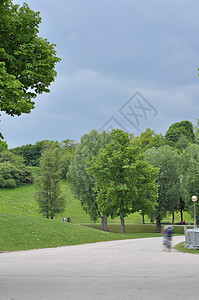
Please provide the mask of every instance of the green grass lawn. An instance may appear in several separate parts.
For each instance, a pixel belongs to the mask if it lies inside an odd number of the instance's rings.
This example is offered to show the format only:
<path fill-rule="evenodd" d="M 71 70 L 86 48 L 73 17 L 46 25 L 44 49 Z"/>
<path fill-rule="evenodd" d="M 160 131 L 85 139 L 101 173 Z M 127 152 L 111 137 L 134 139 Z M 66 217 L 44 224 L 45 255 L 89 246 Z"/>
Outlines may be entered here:
<path fill-rule="evenodd" d="M 146 234 L 154 234 L 154 236 L 158 236 L 157 235 L 156 231 L 155 233 L 156 227 L 154 224 L 144 224 L 146 225 L 140 224 L 126 224 L 125 226 L 127 235 L 129 233 L 141 234 L 145 233 Z M 120 224 L 108 224 L 108 230 L 111 232 L 116 233 L 120 233 L 121 231 L 121 229 Z M 177 236 L 178 235 L 184 234 L 184 227 L 182 226 L 174 226 L 174 232 Z M 94 228 L 99 229 L 101 229 L 101 225 L 99 224 L 84 224 L 85 226 Z M 162 234 L 158 235 L 161 236 L 162 236 Z"/>
<path fill-rule="evenodd" d="M 91 243 L 101 241 L 106 241 L 114 239 L 119 239 L 120 235 L 104 232 L 91 228 L 79 225 L 70 224 L 56 220 L 51 220 L 43 219 L 39 217 L 34 217 L 22 216 L 5 213 L 0 213 L 0 251 L 9 251 L 26 250 L 30 249 L 55 247 L 59 246 L 80 244 L 87 243 Z"/>
<path fill-rule="evenodd" d="M 100 231 L 101 225 L 99 224 L 88 224 L 83 226 L 71 223 L 63 222 L 59 220 L 49 220 L 39 217 L 17 215 L 0 212 L 0 252 L 9 251 L 28 250 L 30 249 L 47 248 L 70 245 L 116 240 L 141 238 L 158 237 L 163 235 L 159 233 L 155 233 L 155 225 L 126 225 L 126 234 L 121 236 L 119 224 L 109 224 L 109 232 Z M 178 225 L 175 229 L 176 234 L 183 234 L 183 228 Z"/>
<path fill-rule="evenodd" d="M 37 203 L 34 199 L 34 194 L 35 190 L 33 185 L 28 185 L 26 186 L 22 186 L 17 188 L 11 189 L 0 189 L 0 212 L 4 212 L 11 213 L 18 215 L 33 216 L 39 216 L 38 211 Z"/>
<path fill-rule="evenodd" d="M 174 247 L 174 248 L 179 251 L 181 252 L 193 254 L 199 254 L 199 250 L 195 249 L 189 249 L 184 247 L 185 243 L 186 242 L 182 242 L 178 244 Z"/>
<path fill-rule="evenodd" d="M 119 230 L 120 226 L 112 224 L 109 228 L 112 232 L 106 232 L 96 229 L 98 226 L 92 228 L 90 223 L 88 226 L 83 226 L 65 222 L 61 222 L 60 220 L 48 220 L 40 217 L 24 216 L 17 215 L 0 212 L 0 252 L 9 251 L 13 251 L 43 248 L 57 247 L 60 246 L 81 244 L 115 240 L 162 236 L 154 232 L 154 227 L 149 225 L 133 225 L 131 226 L 127 225 L 127 232 L 125 235 L 121 235 Z M 150 226 L 150 230 L 146 229 Z"/>
<path fill-rule="evenodd" d="M 26 185 L 28 186 L 23 186 L 12 189 L 0 189 L 0 212 L 12 213 L 12 214 L 28 216 L 40 216 L 38 212 L 38 207 L 34 197 L 35 190 L 34 185 Z M 69 215 L 73 222 L 74 223 L 93 223 L 90 219 L 89 215 L 83 210 L 79 201 L 74 195 L 71 190 L 71 184 L 65 180 L 62 183 L 62 191 L 65 197 L 66 201 L 66 208 L 63 216 L 68 217 Z M 126 223 L 137 224 L 142 224 L 142 217 L 138 212 L 125 218 Z M 108 218 L 108 223 L 120 223 L 119 217 L 113 219 Z M 186 221 L 190 220 L 190 216 L 186 213 L 184 213 Z M 180 215 L 176 213 L 176 222 L 180 222 Z M 171 217 L 168 217 L 163 220 L 163 222 L 171 221 Z M 150 224 L 149 218 L 145 217 L 145 222 Z M 60 220 L 62 216 L 57 216 L 55 219 Z"/>
<path fill-rule="evenodd" d="M 38 212 L 38 206 L 34 196 L 35 190 L 34 185 L 26 185 L 28 186 L 23 186 L 12 189 L 0 189 L 0 212 L 12 213 L 13 214 L 27 216 L 41 216 Z M 70 216 L 73 222 L 78 223 L 87 222 L 91 222 L 90 218 L 82 208 L 79 201 L 75 198 L 71 190 L 70 185 L 67 181 L 63 181 L 62 186 L 62 191 L 64 196 L 66 200 L 66 209 L 62 216 Z M 60 215 L 54 218 L 61 221 L 61 217 Z"/>
<path fill-rule="evenodd" d="M 79 202 L 72 193 L 70 183 L 66 181 L 62 181 L 62 190 L 66 200 L 66 208 L 63 216 L 72 218 L 72 223 L 61 222 L 61 216 L 57 216 L 54 220 L 48 220 L 39 215 L 38 211 L 38 207 L 34 197 L 35 189 L 33 185 L 24 186 L 13 189 L 0 189 L 0 251 L 12 251 L 51 247 L 89 243 L 112 240 L 160 236 L 162 235 L 155 233 L 155 225 L 142 225 L 142 218 L 138 212 L 126 218 L 126 234 L 121 236 L 120 229 L 120 222 L 119 218 L 113 219 L 108 219 L 108 224 L 109 232 L 104 232 L 100 230 L 95 230 L 101 228 L 100 219 L 97 224 L 93 224 L 87 214 L 82 208 Z M 175 234 L 183 234 L 183 227 L 179 226 L 175 228 Z M 146 217 L 144 221 L 150 223 Z M 138 225 L 131 225 L 136 223 Z"/>

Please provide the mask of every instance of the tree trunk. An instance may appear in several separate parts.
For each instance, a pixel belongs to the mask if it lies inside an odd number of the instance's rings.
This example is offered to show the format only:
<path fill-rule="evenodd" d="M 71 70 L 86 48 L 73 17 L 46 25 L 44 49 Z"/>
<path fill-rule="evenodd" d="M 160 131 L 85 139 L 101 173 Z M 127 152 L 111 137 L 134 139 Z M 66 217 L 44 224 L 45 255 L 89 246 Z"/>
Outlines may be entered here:
<path fill-rule="evenodd" d="M 124 217 L 124 213 L 125 212 L 121 211 L 120 220 L 121 218 L 121 234 L 125 234 L 125 230 Z"/>
<path fill-rule="evenodd" d="M 142 214 L 142 221 L 144 225 L 145 223 L 144 214 Z"/>
<path fill-rule="evenodd" d="M 107 218 L 107 216 L 104 216 L 100 219 L 102 219 L 102 230 L 107 231 L 108 231 Z"/>
<path fill-rule="evenodd" d="M 183 210 L 181 209 L 180 208 L 181 220 L 183 223 Z"/>
<path fill-rule="evenodd" d="M 172 223 L 174 226 L 174 221 L 175 215 L 174 210 L 172 213 Z"/>
<path fill-rule="evenodd" d="M 156 217 L 156 232 L 159 233 L 161 232 L 161 228 L 160 217 L 158 217 L 160 216 Z"/>

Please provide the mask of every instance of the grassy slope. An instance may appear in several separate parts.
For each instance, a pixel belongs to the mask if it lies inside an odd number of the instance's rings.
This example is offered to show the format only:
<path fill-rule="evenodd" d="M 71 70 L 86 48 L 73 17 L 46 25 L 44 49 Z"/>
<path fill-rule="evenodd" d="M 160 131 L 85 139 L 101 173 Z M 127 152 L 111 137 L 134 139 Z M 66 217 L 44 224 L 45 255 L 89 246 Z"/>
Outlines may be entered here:
<path fill-rule="evenodd" d="M 14 189 L 0 189 L 0 251 L 11 251 L 61 246 L 112 240 L 134 238 L 156 236 L 162 236 L 155 233 L 155 226 L 126 226 L 126 235 L 122 236 L 120 233 L 120 228 L 119 224 L 114 225 L 109 224 L 109 230 L 113 232 L 104 232 L 94 229 L 95 228 L 100 228 L 100 225 L 93 225 L 88 215 L 83 210 L 78 200 L 76 199 L 71 191 L 69 183 L 65 181 L 62 183 L 62 187 L 66 200 L 66 210 L 64 216 L 70 216 L 73 222 L 70 224 L 60 221 L 62 216 L 59 216 L 52 221 L 41 217 L 38 213 L 38 209 L 37 204 L 34 199 L 34 185 L 25 186 Z M 134 214 L 126 219 L 126 222 L 133 223 L 141 223 L 142 221 L 140 214 Z M 75 224 L 88 223 L 94 228 L 90 228 L 83 226 L 75 225 Z M 121 222 L 117 219 L 108 221 L 112 222 Z"/>
<path fill-rule="evenodd" d="M 3 212 L 10 213 L 18 215 L 31 216 L 41 216 L 38 212 L 38 207 L 34 197 L 35 189 L 33 185 L 26 186 L 22 186 L 14 189 L 0 189 L 0 211 Z M 81 206 L 79 201 L 75 198 L 70 188 L 70 184 L 65 181 L 62 184 L 62 188 L 66 201 L 66 209 L 63 216 L 70 216 L 73 222 L 77 223 L 90 222 L 90 218 L 83 210 Z M 54 219 L 61 219 L 61 216 L 58 216 Z"/>
<path fill-rule="evenodd" d="M 35 190 L 33 185 L 27 185 L 29 186 L 24 186 L 13 189 L 0 189 L 0 212 L 5 212 L 14 214 L 18 215 L 31 216 L 41 216 L 38 212 L 38 207 L 36 202 L 34 198 L 34 194 Z M 63 216 L 70 217 L 74 223 L 92 223 L 89 216 L 82 208 L 79 201 L 75 197 L 72 192 L 70 187 L 70 183 L 66 181 L 62 181 L 62 190 L 66 200 L 66 209 Z M 142 224 L 142 216 L 138 213 L 129 216 L 125 219 L 126 223 Z M 108 220 L 109 223 L 120 223 L 119 217 L 113 220 L 111 219 Z M 176 214 L 176 221 L 180 222 L 180 218 L 179 214 Z M 188 222 L 189 218 L 189 215 L 185 213 L 185 218 Z M 146 223 L 150 223 L 149 219 L 146 216 L 145 221 Z M 62 216 L 57 216 L 55 219 L 60 220 Z M 162 221 L 168 221 L 168 218 Z M 169 220 L 171 221 L 171 217 Z"/>
<path fill-rule="evenodd" d="M 71 245 L 104 241 L 119 239 L 121 238 L 119 234 L 109 233 L 90 228 L 83 226 L 78 225 L 70 224 L 56 220 L 49 220 L 38 217 L 19 216 L 0 212 L 0 251 L 11 251 L 32 249 L 41 248 L 47 248 L 60 246 L 67 245 Z"/>

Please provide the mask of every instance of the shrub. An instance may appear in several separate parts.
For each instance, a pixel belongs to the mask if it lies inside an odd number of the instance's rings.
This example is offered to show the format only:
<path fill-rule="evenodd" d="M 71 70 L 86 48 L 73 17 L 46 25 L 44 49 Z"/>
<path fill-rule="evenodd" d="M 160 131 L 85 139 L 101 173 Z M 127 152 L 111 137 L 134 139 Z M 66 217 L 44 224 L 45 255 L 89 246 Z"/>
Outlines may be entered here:
<path fill-rule="evenodd" d="M 5 152 L 0 153 L 0 175 L 1 173 L 0 180 L 0 187 L 5 188 L 13 188 L 20 185 L 29 184 L 33 182 L 33 177 L 31 169 L 25 166 L 21 157 L 18 157 L 8 151 L 3 151 Z"/>

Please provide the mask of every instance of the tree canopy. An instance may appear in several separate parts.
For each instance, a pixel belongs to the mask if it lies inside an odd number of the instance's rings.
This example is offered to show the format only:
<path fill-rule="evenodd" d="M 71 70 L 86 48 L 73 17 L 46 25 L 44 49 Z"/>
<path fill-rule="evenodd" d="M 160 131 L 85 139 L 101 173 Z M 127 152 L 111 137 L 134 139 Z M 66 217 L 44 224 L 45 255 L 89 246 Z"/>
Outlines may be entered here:
<path fill-rule="evenodd" d="M 0 187 L 3 188 L 14 188 L 21 185 L 29 184 L 33 183 L 33 177 L 31 169 L 24 164 L 23 159 L 22 157 L 15 155 L 8 150 L 3 150 L 5 151 L 0 151 Z"/>
<path fill-rule="evenodd" d="M 57 74 L 55 70 L 55 64 L 61 60 L 56 56 L 55 44 L 51 44 L 48 40 L 38 36 L 41 19 L 39 12 L 33 12 L 25 2 L 21 7 L 18 5 L 14 5 L 11 0 L 1 0 L 0 3 L 0 110 L 11 116 L 17 115 L 19 116 L 23 113 L 29 113 L 34 107 L 34 100 L 38 94 L 45 92 L 49 92 L 49 88 L 48 88 L 53 81 Z"/>
<path fill-rule="evenodd" d="M 193 124 L 189 121 L 180 121 L 182 122 L 177 122 L 171 125 L 167 131 L 165 135 L 165 143 L 170 146 L 178 148 L 181 150 L 187 147 L 189 143 L 194 143 L 195 141 L 195 137 L 194 133 Z"/>
<path fill-rule="evenodd" d="M 36 179 L 35 186 L 36 184 L 36 199 L 38 203 L 39 207 L 40 213 L 47 218 L 53 219 L 55 215 L 59 214 L 63 212 L 65 208 L 65 200 L 62 195 L 60 187 L 61 177 L 61 162 L 60 149 L 55 147 L 49 147 L 43 152 L 40 164 L 40 170 L 39 175 Z"/>
<path fill-rule="evenodd" d="M 191 199 L 192 195 L 199 195 L 199 145 L 195 144 L 191 144 L 193 145 L 190 145 L 184 150 L 182 154 L 181 167 L 182 168 L 181 177 L 182 197 L 184 201 L 185 205 L 185 210 L 189 212 L 192 216 L 193 214 L 193 203 Z M 198 208 L 197 210 L 197 218 L 199 222 L 199 217 Z"/>
<path fill-rule="evenodd" d="M 102 227 L 105 231 L 107 228 L 106 217 L 102 214 L 100 212 L 96 201 L 97 193 L 93 191 L 95 181 L 96 181 L 95 177 L 87 173 L 87 169 L 89 165 L 89 159 L 91 160 L 93 156 L 96 156 L 101 148 L 104 148 L 107 143 L 110 142 L 110 134 L 104 131 L 100 133 L 96 130 L 92 130 L 89 134 L 85 134 L 81 137 L 81 141 L 77 148 L 75 152 L 74 159 L 70 165 L 68 175 L 69 180 L 73 183 L 73 189 L 75 193 L 78 197 L 84 210 L 89 214 L 91 220 L 95 221 L 100 217 L 102 221 Z"/>
<path fill-rule="evenodd" d="M 30 144 L 23 145 L 15 148 L 10 149 L 11 152 L 17 155 L 19 155 L 23 157 L 24 161 L 27 166 L 39 166 L 42 153 L 45 149 L 50 147 L 53 146 L 58 146 L 58 142 L 57 141 L 43 140 L 35 143 L 34 145 Z"/>
<path fill-rule="evenodd" d="M 137 136 L 133 138 L 133 143 L 135 143 L 138 145 L 140 145 L 144 152 L 145 151 L 153 147 L 157 148 L 163 145 L 164 143 L 164 138 L 162 134 L 159 134 L 155 133 L 155 130 L 151 130 L 150 128 L 146 128 L 146 130 L 139 135 L 141 136 Z"/>
<path fill-rule="evenodd" d="M 100 149 L 98 155 L 92 159 L 91 166 L 88 170 L 96 179 L 94 191 L 97 193 L 97 203 L 101 212 L 111 217 L 120 216 L 121 222 L 121 233 L 125 234 L 124 218 L 131 213 L 135 212 L 142 209 L 147 206 L 151 212 L 154 208 L 154 204 L 157 199 L 157 189 L 156 180 L 158 169 L 153 167 L 143 159 L 143 154 L 140 148 L 136 146 L 132 143 L 128 134 L 121 130 L 117 129 L 112 131 L 111 136 L 111 142 L 106 145 L 104 149 Z"/>
<path fill-rule="evenodd" d="M 156 224 L 156 231 L 159 232 L 161 228 L 161 224 L 160 223 L 164 216 L 165 217 L 167 211 L 171 212 L 171 213 L 179 208 L 180 198 L 179 163 L 179 155 L 177 151 L 171 147 L 166 145 L 157 149 L 153 148 L 148 150 L 146 153 L 146 158 L 148 162 L 154 166 L 159 168 L 159 173 L 157 177 L 157 183 L 159 187 L 158 190 L 158 196 L 157 205 L 155 210 Z"/>
<path fill-rule="evenodd" d="M 199 119 L 197 119 L 197 124 L 198 125 L 194 126 L 194 133 L 197 145 L 198 143 L 199 145 Z"/>

